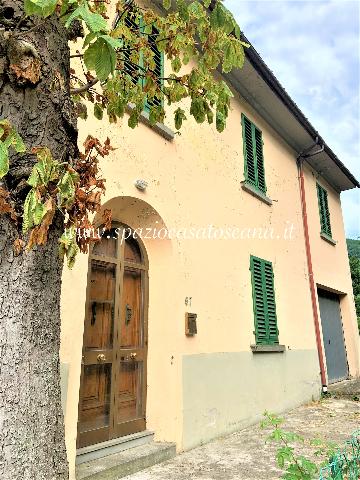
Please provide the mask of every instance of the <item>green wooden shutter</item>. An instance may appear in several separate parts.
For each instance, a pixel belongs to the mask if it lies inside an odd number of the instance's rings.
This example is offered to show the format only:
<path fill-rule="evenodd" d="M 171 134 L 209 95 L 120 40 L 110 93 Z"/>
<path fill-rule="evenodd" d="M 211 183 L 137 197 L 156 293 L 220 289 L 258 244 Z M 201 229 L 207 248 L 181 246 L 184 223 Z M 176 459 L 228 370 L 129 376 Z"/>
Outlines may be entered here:
<path fill-rule="evenodd" d="M 265 292 L 266 301 L 267 319 L 267 326 L 268 342 L 271 344 L 278 343 L 278 332 L 276 310 L 275 296 L 274 285 L 274 278 L 272 264 L 269 262 L 264 262 L 264 270 Z"/>
<path fill-rule="evenodd" d="M 244 150 L 245 168 L 245 177 L 248 182 L 255 186 L 256 186 L 256 162 L 254 152 L 255 151 L 254 146 L 252 123 L 243 115 L 242 117 L 243 137 Z"/>
<path fill-rule="evenodd" d="M 321 228 L 321 232 L 331 237 L 332 235 L 330 219 L 330 214 L 328 204 L 328 195 L 326 190 L 317 183 L 317 188 L 318 200 L 320 220 Z"/>
<path fill-rule="evenodd" d="M 156 43 L 159 33 L 158 29 L 154 25 L 152 31 L 152 32 L 149 36 L 149 44 L 150 48 L 154 54 L 154 60 L 155 64 L 154 73 L 156 77 L 157 84 L 161 87 L 163 82 L 162 78 L 164 75 L 163 70 L 164 66 L 163 53 L 159 51 Z M 146 101 L 145 109 L 149 111 L 152 106 L 161 106 L 163 102 L 162 98 L 156 97 L 150 101 Z"/>
<path fill-rule="evenodd" d="M 262 268 L 262 261 L 254 257 L 251 257 L 252 282 L 253 292 L 253 306 L 254 310 L 255 330 L 256 343 L 259 344 L 267 343 L 267 339 L 266 316 L 265 307 L 264 290 Z"/>
<path fill-rule="evenodd" d="M 262 135 L 261 131 L 254 126 L 255 143 L 256 149 L 256 159 L 257 181 L 257 185 L 260 190 L 265 193 L 266 191 L 265 174 L 264 167 L 263 146 Z"/>
<path fill-rule="evenodd" d="M 138 66 L 131 62 L 130 58 L 132 53 L 131 49 L 123 51 L 124 57 L 124 70 L 129 76 L 131 80 L 134 85 L 138 84 L 139 80 L 139 70 Z M 124 21 L 126 27 L 127 27 L 133 31 L 139 30 L 140 35 L 140 27 L 136 19 L 132 14 L 131 9 L 126 17 Z"/>
<path fill-rule="evenodd" d="M 262 192 L 266 193 L 265 171 L 264 166 L 263 146 L 262 133 L 245 115 L 242 115 L 242 125 L 244 149 L 245 171 L 245 180 Z"/>
<path fill-rule="evenodd" d="M 323 200 L 325 213 L 326 231 L 327 235 L 332 236 L 331 226 L 330 221 L 330 214 L 328 204 L 328 195 L 326 190 L 324 188 L 323 191 Z"/>
<path fill-rule="evenodd" d="M 278 338 L 278 333 L 276 309 L 274 285 L 272 263 L 252 256 L 250 261 L 252 275 L 253 303 L 256 344 L 275 344 L 279 343 Z"/>
<path fill-rule="evenodd" d="M 322 191 L 322 189 L 318 183 L 317 186 L 317 191 L 318 199 L 319 213 L 320 219 L 321 231 L 322 233 L 325 229 L 325 221 L 323 204 Z"/>

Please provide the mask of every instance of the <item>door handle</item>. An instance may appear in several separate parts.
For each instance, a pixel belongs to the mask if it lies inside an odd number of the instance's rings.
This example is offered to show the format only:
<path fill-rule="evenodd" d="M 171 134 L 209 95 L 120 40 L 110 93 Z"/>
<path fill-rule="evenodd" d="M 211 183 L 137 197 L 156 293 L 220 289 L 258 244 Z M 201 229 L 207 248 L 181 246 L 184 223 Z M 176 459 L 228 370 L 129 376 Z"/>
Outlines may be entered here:
<path fill-rule="evenodd" d="M 121 357 L 121 361 L 126 362 L 135 361 L 136 357 L 137 357 L 137 353 L 133 352 L 135 353 L 130 353 L 129 355 L 123 356 Z"/>
<path fill-rule="evenodd" d="M 125 325 L 128 325 L 130 322 L 132 318 L 132 309 L 130 305 L 126 304 L 125 319 Z"/>
<path fill-rule="evenodd" d="M 99 354 L 97 357 L 97 359 L 98 363 L 102 363 L 106 362 L 106 358 L 104 354 Z"/>

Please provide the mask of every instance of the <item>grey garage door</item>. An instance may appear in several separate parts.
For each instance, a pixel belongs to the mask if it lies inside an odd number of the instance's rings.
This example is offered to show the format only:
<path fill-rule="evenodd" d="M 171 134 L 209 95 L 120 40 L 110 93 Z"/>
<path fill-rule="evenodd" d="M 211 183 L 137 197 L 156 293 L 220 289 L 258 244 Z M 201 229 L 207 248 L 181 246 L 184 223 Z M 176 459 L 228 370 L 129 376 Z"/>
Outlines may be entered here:
<path fill-rule="evenodd" d="M 348 374 L 348 367 L 344 342 L 342 322 L 341 318 L 339 296 L 335 294 L 319 289 L 318 294 L 324 346 L 325 350 L 328 379 L 329 383 L 333 383 L 347 378 Z"/>

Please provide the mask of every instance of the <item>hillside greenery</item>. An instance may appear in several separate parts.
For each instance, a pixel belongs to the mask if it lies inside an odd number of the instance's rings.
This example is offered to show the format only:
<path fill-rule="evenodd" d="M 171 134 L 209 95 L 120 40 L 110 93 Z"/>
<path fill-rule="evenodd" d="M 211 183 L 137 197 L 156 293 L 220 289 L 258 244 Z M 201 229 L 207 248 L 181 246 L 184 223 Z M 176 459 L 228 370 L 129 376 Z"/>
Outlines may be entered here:
<path fill-rule="evenodd" d="M 348 251 L 351 273 L 355 304 L 357 317 L 358 321 L 359 332 L 360 334 L 360 240 L 347 239 L 347 243 Z"/>

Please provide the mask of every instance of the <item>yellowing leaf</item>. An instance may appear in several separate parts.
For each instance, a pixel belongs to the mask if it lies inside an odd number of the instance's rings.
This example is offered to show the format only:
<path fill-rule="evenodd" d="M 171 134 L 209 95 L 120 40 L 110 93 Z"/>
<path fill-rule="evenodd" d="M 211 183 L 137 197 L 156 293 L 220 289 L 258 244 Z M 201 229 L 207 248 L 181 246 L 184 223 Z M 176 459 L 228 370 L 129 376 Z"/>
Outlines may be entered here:
<path fill-rule="evenodd" d="M 4 177 L 7 174 L 9 170 L 9 161 L 8 150 L 4 143 L 0 141 L 0 178 Z"/>

